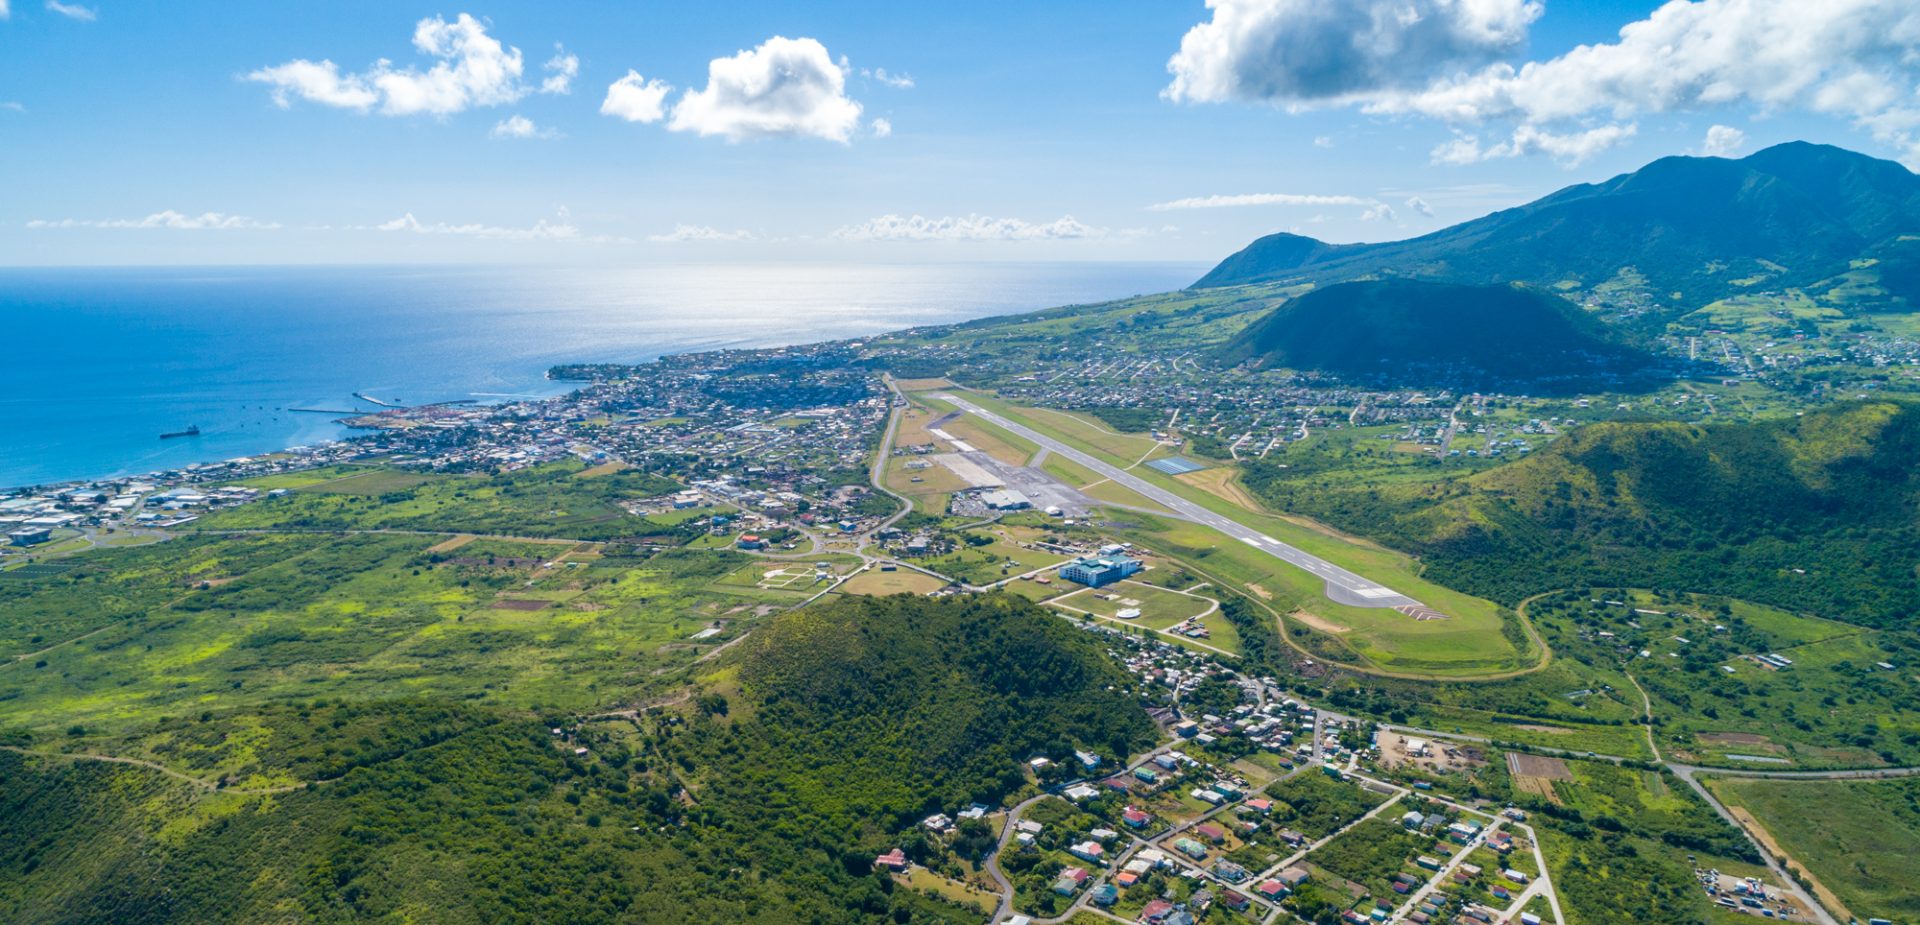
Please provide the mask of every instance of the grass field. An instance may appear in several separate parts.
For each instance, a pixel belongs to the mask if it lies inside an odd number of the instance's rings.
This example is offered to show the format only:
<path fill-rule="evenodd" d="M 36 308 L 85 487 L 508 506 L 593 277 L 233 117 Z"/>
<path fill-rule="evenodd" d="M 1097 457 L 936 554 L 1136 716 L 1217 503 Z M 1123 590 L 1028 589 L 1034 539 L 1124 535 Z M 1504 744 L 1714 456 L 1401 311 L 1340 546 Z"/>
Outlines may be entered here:
<path fill-rule="evenodd" d="M 433 554 L 446 537 L 283 535 L 185 539 L 155 546 L 90 554 L 81 566 L 56 575 L 0 582 L 0 652 L 40 654 L 23 661 L 0 662 L 0 727 L 74 750 L 163 718 L 319 697 L 361 700 L 440 695 L 521 707 L 590 708 L 646 688 L 658 670 L 684 664 L 736 633 L 738 625 L 795 602 L 800 593 L 728 585 L 716 580 L 747 565 L 746 557 L 725 551 L 602 555 L 565 546 L 480 539 Z M 245 776 L 244 741 L 205 750 L 204 767 Z M 159 739 L 113 750 L 175 763 Z M 695 645 L 688 637 L 716 625 L 724 630 Z"/>
<path fill-rule="evenodd" d="M 291 487 L 290 493 L 204 517 L 193 526 L 202 530 L 285 528 L 316 530 L 367 529 L 409 530 L 603 539 L 671 532 L 675 524 L 630 515 L 618 503 L 663 495 L 680 488 L 675 482 L 631 469 L 583 479 L 572 477 L 587 467 L 569 460 L 493 477 L 422 474 L 393 469 L 364 467 L 302 474 L 302 485 L 280 485 L 273 476 L 254 487 Z"/>
<path fill-rule="evenodd" d="M 838 589 L 841 593 L 866 595 L 913 594 L 925 594 L 940 590 L 946 583 L 926 574 L 905 569 L 887 572 L 875 568 L 864 571 L 850 579 Z"/>
<path fill-rule="evenodd" d="M 1491 603 L 1422 580 L 1415 560 L 1380 547 L 1350 542 L 1328 531 L 1313 529 L 1290 519 L 1241 508 L 1224 497 L 1144 467 L 1134 468 L 1133 474 L 1288 543 L 1410 595 L 1450 617 L 1445 620 L 1418 621 L 1391 609 L 1349 607 L 1326 600 L 1322 583 L 1308 573 L 1201 526 L 1169 518 L 1127 514 L 1131 535 L 1255 596 L 1283 613 L 1299 613 L 1301 627 L 1325 634 L 1350 655 L 1343 660 L 1362 668 L 1412 676 L 1466 678 L 1506 674 L 1539 666 L 1543 656 L 1532 647 L 1519 651 L 1503 630 L 1507 621 L 1520 619 Z M 1076 415 L 1012 405 L 975 392 L 968 398 L 1115 465 L 1127 467 L 1151 450 L 1155 441 L 1143 435 L 1118 435 Z"/>
<path fill-rule="evenodd" d="M 1612 589 L 1550 596 L 1534 606 L 1538 623 L 1563 653 L 1597 665 L 1615 664 L 1631 674 L 1651 698 L 1662 750 L 1689 763 L 1731 766 L 1860 767 L 1920 762 L 1920 684 L 1911 671 L 1881 669 L 1878 665 L 1908 662 L 1912 633 L 1902 630 L 1874 630 L 1733 599 Z M 1793 660 L 1792 666 L 1777 670 L 1752 658 L 1770 652 Z"/>
<path fill-rule="evenodd" d="M 1725 778 L 1712 780 L 1711 788 L 1730 804 L 1750 812 L 1781 849 L 1806 870 L 1858 920 L 1879 917 L 1901 922 L 1920 920 L 1920 825 L 1920 781 L 1909 779 L 1878 781 L 1792 781 Z"/>

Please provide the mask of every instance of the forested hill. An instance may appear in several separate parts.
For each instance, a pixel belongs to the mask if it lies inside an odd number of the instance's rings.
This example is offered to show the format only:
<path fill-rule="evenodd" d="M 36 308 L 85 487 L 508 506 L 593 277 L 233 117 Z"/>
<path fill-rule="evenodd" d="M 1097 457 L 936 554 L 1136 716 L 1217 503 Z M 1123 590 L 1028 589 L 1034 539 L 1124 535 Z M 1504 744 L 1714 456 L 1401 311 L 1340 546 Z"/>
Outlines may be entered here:
<path fill-rule="evenodd" d="M 1246 481 L 1278 507 L 1316 516 L 1423 556 L 1437 581 L 1507 602 L 1550 589 L 1606 584 L 1720 593 L 1871 625 L 1906 624 L 1920 608 L 1920 408 L 1901 402 L 1840 405 L 1795 417 L 1750 424 L 1610 423 L 1583 427 L 1523 460 L 1467 477 L 1412 487 L 1345 486 L 1293 473 L 1274 462 L 1250 462 Z"/>
<path fill-rule="evenodd" d="M 1325 283 L 1381 275 L 1483 283 L 1509 281 L 1596 286 L 1631 266 L 1660 294 L 1679 293 L 1690 303 L 1721 297 L 1763 281 L 1768 285 L 1802 285 L 1844 273 L 1855 258 L 1871 258 L 1904 235 L 1920 234 L 1920 178 L 1897 163 L 1827 146 L 1796 142 L 1768 148 L 1743 159 L 1669 157 L 1601 183 L 1571 186 L 1531 203 L 1408 240 L 1371 244 L 1332 245 L 1291 234 L 1270 235 L 1235 253 L 1194 284 L 1196 289 L 1295 279 Z"/>
<path fill-rule="evenodd" d="M 1474 389 L 1544 394 L 1612 388 L 1651 372 L 1655 358 L 1618 340 L 1618 334 L 1562 298 L 1508 285 L 1476 286 L 1409 280 L 1376 280 L 1337 284 L 1312 291 L 1285 303 L 1247 327 L 1219 355 L 1227 361 L 1333 373 L 1349 380 L 1389 387 L 1417 387 L 1438 384 Z"/>
<path fill-rule="evenodd" d="M 1063 759 L 1074 745 L 1116 755 L 1148 746 L 1153 729 L 1093 637 L 1017 598 L 853 599 L 779 617 L 721 663 L 700 694 L 683 704 L 600 721 L 418 700 L 353 704 L 310 702 L 168 720 L 156 739 L 187 750 L 244 736 L 255 761 L 303 770 L 324 764 L 335 777 L 270 795 L 220 794 L 135 766 L 0 753 L 0 920 L 12 923 L 220 923 L 404 921 L 418 923 L 760 923 L 978 923 L 978 913 L 902 888 L 871 872 L 873 855 L 898 845 L 924 861 L 926 851 L 983 850 L 993 842 L 985 831 L 936 850 L 914 832 L 923 815 L 1000 797 L 1022 784 L 1021 762 L 1038 750 Z"/>

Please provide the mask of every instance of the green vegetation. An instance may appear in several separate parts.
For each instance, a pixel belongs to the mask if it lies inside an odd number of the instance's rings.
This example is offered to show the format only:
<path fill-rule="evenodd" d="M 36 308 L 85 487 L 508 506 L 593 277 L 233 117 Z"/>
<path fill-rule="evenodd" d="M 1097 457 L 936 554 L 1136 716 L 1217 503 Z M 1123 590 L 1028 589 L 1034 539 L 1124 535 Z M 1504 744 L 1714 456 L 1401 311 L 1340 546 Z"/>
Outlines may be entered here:
<path fill-rule="evenodd" d="M 1570 925 L 1603 925 L 1625 921 L 1667 922 L 1702 921 L 1708 917 L 1710 902 L 1693 878 L 1695 865 L 1731 871 L 1752 871 L 1759 860 L 1746 840 L 1716 815 L 1708 805 L 1671 774 L 1587 761 L 1568 761 L 1573 781 L 1555 781 L 1552 800 L 1527 792 L 1513 798 L 1531 814 Z"/>
<path fill-rule="evenodd" d="M 1531 203 L 1408 240 L 1373 244 L 1330 245 L 1292 234 L 1271 234 L 1228 258 L 1194 285 L 1204 287 L 1311 280 L 1330 282 L 1380 275 L 1482 283 L 1519 280 L 1543 286 L 1598 288 L 1615 280 L 1626 267 L 1648 292 L 1705 302 L 1758 284 L 1807 285 L 1849 270 L 1857 258 L 1876 256 L 1920 224 L 1920 180 L 1898 164 L 1831 147 L 1797 142 L 1771 147 L 1743 159 L 1669 157 L 1602 183 L 1571 186 Z M 1892 273 L 1893 288 L 1905 286 L 1913 274 L 1903 262 Z"/>
<path fill-rule="evenodd" d="M 1362 823 L 1308 855 L 1309 862 L 1348 881 L 1361 884 L 1375 897 L 1393 897 L 1390 880 L 1393 875 L 1411 867 L 1410 860 L 1433 845 L 1433 837 L 1407 830 L 1395 819 L 1376 817 Z"/>
<path fill-rule="evenodd" d="M 1506 603 L 1554 589 L 1597 585 L 1671 588 L 1724 595 L 1875 626 L 1893 625 L 1920 607 L 1920 585 L 1913 568 L 1920 559 L 1920 529 L 1907 513 L 1920 495 L 1910 462 L 1920 450 L 1920 409 L 1900 402 L 1841 404 L 1795 417 L 1734 424 L 1621 423 L 1586 426 L 1524 459 L 1483 473 L 1416 484 L 1330 487 L 1295 480 L 1290 471 L 1256 461 L 1247 465 L 1246 483 L 1274 506 L 1307 514 L 1423 557 L 1433 578 Z"/>
<path fill-rule="evenodd" d="M 672 538 L 684 543 L 698 527 L 689 521 L 656 521 L 631 515 L 617 503 L 659 496 L 679 489 L 677 483 L 634 469 L 580 478 L 567 477 L 586 470 L 579 462 L 567 462 L 534 467 L 493 477 L 430 475 L 366 468 L 294 487 L 286 494 L 206 517 L 194 526 L 203 530 L 275 529 L 328 530 L 359 529 L 409 530 L 601 540 L 627 538 Z M 260 487 L 288 487 L 269 482 Z"/>
<path fill-rule="evenodd" d="M 645 551 L 623 546 L 575 559 L 568 546 L 480 541 L 437 552 L 438 537 L 293 535 L 185 538 L 152 547 L 94 553 L 62 575 L 0 583 L 6 601 L 3 641 L 15 652 L 47 650 L 30 661 L 0 663 L 0 729 L 24 728 L 50 741 L 71 724 L 98 733 L 146 729 L 162 719 L 300 699 L 416 696 L 573 710 L 613 704 L 651 686 L 655 671 L 686 663 L 731 634 L 692 643 L 692 633 L 753 618 L 769 603 L 798 603 L 798 596 L 714 582 L 748 560 L 727 551 Z M 248 763 L 236 757 L 231 773 L 247 773 Z"/>
<path fill-rule="evenodd" d="M 1920 879 L 1920 780 L 1852 781 L 1788 781 L 1727 778 L 1712 781 L 1712 789 L 1728 802 L 1750 813 L 1784 850 L 1861 921 L 1876 917 L 1904 921 L 1920 918 L 1920 895 L 1913 887 Z"/>
<path fill-rule="evenodd" d="M 134 923 L 287 921 L 786 923 L 972 922 L 978 913 L 869 874 L 872 856 L 903 839 L 927 810 L 1001 797 L 1023 785 L 1022 758 L 1084 746 L 1122 755 L 1150 743 L 1154 732 L 1091 637 L 1011 597 L 855 600 L 781 617 L 712 675 L 705 692 L 683 705 L 601 722 L 444 694 L 395 701 L 392 684 L 260 702 L 251 689 L 283 668 L 248 663 L 221 673 L 240 684 L 200 696 L 187 716 L 127 716 L 111 734 L 80 732 L 86 750 L 141 753 L 202 785 L 140 767 L 47 753 L 66 744 L 61 734 L 13 736 L 33 753 L 0 752 L 0 917 L 12 922 Z M 18 699 L 7 699 L 0 717 L 14 724 Z M 245 780 L 236 790 L 209 789 L 224 780 Z"/>
<path fill-rule="evenodd" d="M 1271 812 L 1272 826 L 1300 832 L 1308 841 L 1315 841 L 1337 831 L 1386 801 L 1387 797 L 1349 782 L 1333 779 L 1314 768 L 1276 782 L 1266 789 L 1266 795 L 1274 801 Z"/>
<path fill-rule="evenodd" d="M 1920 681 L 1898 667 L 1920 657 L 1920 636 L 1908 629 L 1873 630 L 1725 598 L 1600 589 L 1558 594 L 1534 602 L 1529 610 L 1560 654 L 1594 665 L 1615 665 L 1651 696 L 1655 731 L 1664 754 L 1689 763 L 1758 767 L 1789 762 L 1802 767 L 1855 767 L 1920 763 Z M 1778 669 L 1755 658 L 1772 653 L 1791 660 L 1791 666 Z M 1639 696 L 1631 686 L 1617 692 L 1587 696 Z"/>
<path fill-rule="evenodd" d="M 1248 326 L 1223 350 L 1222 359 L 1231 362 L 1251 361 L 1267 366 L 1332 373 L 1345 380 L 1388 387 L 1446 384 L 1468 389 L 1551 394 L 1590 391 L 1605 381 L 1645 372 L 1654 359 L 1647 353 L 1620 343 L 1618 333 L 1560 297 L 1506 286 L 1473 286 L 1405 280 L 1378 280 L 1337 284 L 1302 295 Z"/>

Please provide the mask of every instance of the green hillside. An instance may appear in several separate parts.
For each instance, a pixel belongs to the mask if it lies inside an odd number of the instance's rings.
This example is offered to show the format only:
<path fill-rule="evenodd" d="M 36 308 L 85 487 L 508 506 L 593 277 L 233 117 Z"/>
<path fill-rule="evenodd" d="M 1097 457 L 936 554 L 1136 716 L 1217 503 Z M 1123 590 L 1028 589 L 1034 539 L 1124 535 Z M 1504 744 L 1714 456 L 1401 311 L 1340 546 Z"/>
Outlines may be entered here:
<path fill-rule="evenodd" d="M 1512 281 L 1583 287 L 1602 284 L 1630 266 L 1663 298 L 1675 293 L 1696 304 L 1736 293 L 1761 281 L 1770 286 L 1804 286 L 1848 271 L 1851 261 L 1904 234 L 1920 233 L 1920 179 L 1901 165 L 1829 146 L 1796 142 L 1768 148 L 1743 159 L 1669 157 L 1601 183 L 1574 185 L 1531 203 L 1408 240 L 1373 244 L 1332 245 L 1281 233 L 1259 239 L 1196 282 L 1196 289 L 1292 280 L 1336 281 L 1383 275 L 1482 283 Z"/>
<path fill-rule="evenodd" d="M 1476 389 L 1547 393 L 1619 387 L 1625 379 L 1650 370 L 1653 357 L 1620 343 L 1613 332 L 1562 298 L 1505 285 L 1477 286 L 1408 280 L 1377 280 L 1337 284 L 1303 294 L 1251 324 L 1222 351 L 1223 360 L 1331 373 L 1347 379 L 1393 387 L 1442 383 Z"/>
<path fill-rule="evenodd" d="M 0 757 L 0 919 L 14 923 L 396 922 L 433 923 L 964 922 L 978 917 L 869 874 L 872 855 L 898 843 L 922 814 L 970 799 L 995 800 L 1021 783 L 1018 759 L 1077 746 L 1115 753 L 1145 746 L 1153 730 L 1091 637 L 1015 598 L 950 600 L 852 600 L 779 618 L 721 664 L 704 693 L 623 719 L 535 713 L 456 700 L 297 700 L 227 709 L 216 694 L 190 715 L 160 719 L 109 742 L 88 738 L 86 750 L 174 755 L 189 770 L 197 752 L 245 749 L 259 776 L 291 781 L 277 790 L 215 790 L 143 767 L 58 755 L 70 733 L 30 730 L 10 733 Z M 236 691 L 259 679 L 245 672 L 232 676 Z"/>
<path fill-rule="evenodd" d="M 1525 459 L 1474 475 L 1425 483 L 1374 487 L 1290 472 L 1282 455 L 1248 464 L 1247 483 L 1277 507 L 1315 516 L 1422 556 L 1434 580 L 1506 603 L 1546 590 L 1602 584 L 1718 593 L 1875 626 L 1906 622 L 1920 605 L 1920 530 L 1915 519 L 1920 502 L 1920 409 L 1900 402 L 1852 403 L 1754 424 L 1609 423 L 1583 427 Z"/>

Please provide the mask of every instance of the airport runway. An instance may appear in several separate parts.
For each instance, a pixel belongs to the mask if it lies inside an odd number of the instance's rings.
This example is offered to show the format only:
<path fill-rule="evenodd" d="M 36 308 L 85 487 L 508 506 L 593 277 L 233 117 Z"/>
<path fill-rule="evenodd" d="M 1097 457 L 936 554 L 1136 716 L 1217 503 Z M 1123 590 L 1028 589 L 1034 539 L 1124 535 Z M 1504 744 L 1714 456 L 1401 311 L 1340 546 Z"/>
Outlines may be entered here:
<path fill-rule="evenodd" d="M 1335 603 L 1366 608 L 1408 608 L 1437 617 L 1442 615 L 1425 609 L 1418 601 L 1237 522 L 1057 440 L 951 394 L 943 393 L 934 396 L 1083 466 L 1167 508 L 1181 518 L 1207 526 L 1323 579 L 1326 596 Z"/>

